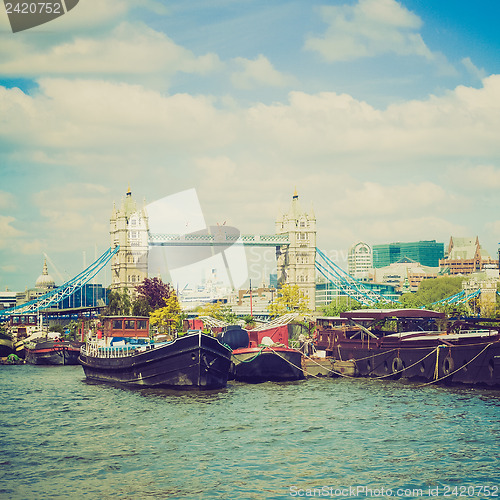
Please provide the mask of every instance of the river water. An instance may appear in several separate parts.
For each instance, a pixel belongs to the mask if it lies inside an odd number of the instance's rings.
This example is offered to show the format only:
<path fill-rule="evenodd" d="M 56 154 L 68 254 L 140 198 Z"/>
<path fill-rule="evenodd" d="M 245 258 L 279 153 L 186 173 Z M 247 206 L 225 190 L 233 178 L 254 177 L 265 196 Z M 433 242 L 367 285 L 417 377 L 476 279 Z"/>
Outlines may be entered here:
<path fill-rule="evenodd" d="M 430 386 L 421 388 L 405 382 L 356 379 L 311 379 L 295 383 L 247 385 L 231 382 L 226 389 L 214 392 L 176 392 L 153 390 L 134 390 L 86 382 L 81 366 L 50 367 L 24 365 L 0 367 L 2 390 L 0 394 L 0 498 L 11 499 L 265 499 L 310 498 L 500 498 L 500 391 Z"/>

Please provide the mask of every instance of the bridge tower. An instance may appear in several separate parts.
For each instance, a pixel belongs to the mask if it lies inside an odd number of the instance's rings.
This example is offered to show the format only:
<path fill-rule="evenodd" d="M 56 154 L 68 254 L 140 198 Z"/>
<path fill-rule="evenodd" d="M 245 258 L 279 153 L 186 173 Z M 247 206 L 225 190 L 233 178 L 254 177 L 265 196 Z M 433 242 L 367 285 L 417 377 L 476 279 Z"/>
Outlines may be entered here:
<path fill-rule="evenodd" d="M 128 289 L 132 297 L 135 297 L 135 287 L 148 277 L 148 217 L 144 207 L 139 210 L 129 187 L 125 197 L 122 201 L 119 211 L 114 204 L 110 221 L 110 229 L 111 247 L 113 248 L 119 245 L 120 249 L 112 259 L 111 264 L 112 282 L 111 289 Z"/>
<path fill-rule="evenodd" d="M 309 213 L 304 212 L 300 206 L 298 194 L 295 189 L 289 212 L 278 216 L 276 223 L 276 234 L 289 233 L 289 245 L 277 247 L 277 264 L 278 284 L 285 283 L 298 286 L 307 298 L 309 307 L 313 312 L 315 308 L 315 292 L 316 288 L 315 279 L 316 235 L 316 219 L 312 207 Z"/>

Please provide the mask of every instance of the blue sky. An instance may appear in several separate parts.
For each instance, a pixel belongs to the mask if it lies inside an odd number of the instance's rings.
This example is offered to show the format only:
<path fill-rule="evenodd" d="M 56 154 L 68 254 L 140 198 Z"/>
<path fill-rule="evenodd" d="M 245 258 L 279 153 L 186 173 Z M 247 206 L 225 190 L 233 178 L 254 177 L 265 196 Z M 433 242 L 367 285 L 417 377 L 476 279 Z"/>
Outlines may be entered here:
<path fill-rule="evenodd" d="M 63 278 L 81 271 L 84 251 L 89 259 L 109 246 L 109 218 L 114 201 L 119 203 L 130 183 L 135 199 L 149 203 L 185 189 L 196 188 L 207 224 L 225 221 L 246 233 L 272 233 L 277 214 L 286 209 L 296 186 L 305 209 L 313 203 L 318 225 L 318 245 L 332 256 L 345 254 L 349 246 L 360 240 L 372 244 L 433 238 L 446 244 L 451 236 L 477 236 L 489 252 L 495 255 L 500 237 L 498 190 L 500 186 L 500 38 L 497 27 L 500 5 L 495 1 L 351 0 L 319 1 L 229 1 L 82 0 L 74 9 L 51 23 L 13 35 L 5 12 L 0 4 L 0 289 L 22 290 L 33 285 L 43 266 L 43 253 L 49 255 Z"/>

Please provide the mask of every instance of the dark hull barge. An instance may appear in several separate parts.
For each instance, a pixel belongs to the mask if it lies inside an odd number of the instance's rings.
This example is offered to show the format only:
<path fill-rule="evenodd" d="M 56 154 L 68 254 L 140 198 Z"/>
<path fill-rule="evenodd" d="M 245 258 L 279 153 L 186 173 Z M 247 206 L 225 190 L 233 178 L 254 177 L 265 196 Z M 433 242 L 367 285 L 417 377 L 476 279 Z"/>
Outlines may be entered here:
<path fill-rule="evenodd" d="M 231 377 L 238 381 L 254 383 L 269 381 L 294 381 L 304 379 L 304 374 L 301 366 L 302 358 L 302 353 L 290 348 L 275 346 L 268 347 L 258 347 L 238 349 L 233 351 L 231 371 Z"/>
<path fill-rule="evenodd" d="M 349 311 L 336 318 L 318 318 L 318 348 L 326 351 L 327 356 L 331 356 L 334 373 L 341 376 L 358 376 L 385 379 L 398 379 L 403 378 L 428 383 L 462 384 L 500 387 L 500 335 L 498 330 L 482 327 L 462 329 L 459 323 L 442 328 L 445 322 L 444 314 L 432 311 L 402 309 L 404 310 L 369 310 Z"/>
<path fill-rule="evenodd" d="M 199 332 L 181 337 L 169 343 L 156 343 L 140 345 L 107 346 L 99 346 L 97 342 L 89 342 L 81 349 L 80 360 L 87 379 L 130 386 L 158 388 L 193 389 L 219 389 L 226 386 L 228 377 L 231 355 L 231 350 L 224 346 L 215 338 Z"/>
<path fill-rule="evenodd" d="M 24 344 L 24 351 L 25 361 L 30 364 L 37 365 L 75 365 L 79 364 L 79 358 L 81 343 L 79 342 L 50 340 L 38 339 L 39 340 L 30 341 Z"/>

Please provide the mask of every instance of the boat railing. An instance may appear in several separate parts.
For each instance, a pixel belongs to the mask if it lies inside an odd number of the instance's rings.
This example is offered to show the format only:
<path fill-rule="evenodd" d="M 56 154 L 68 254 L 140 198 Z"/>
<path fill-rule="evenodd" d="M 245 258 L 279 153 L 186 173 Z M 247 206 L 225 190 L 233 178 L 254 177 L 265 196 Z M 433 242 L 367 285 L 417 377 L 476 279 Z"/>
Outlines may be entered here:
<path fill-rule="evenodd" d="M 483 329 L 474 329 L 472 330 L 460 330 L 459 329 L 458 334 L 463 335 L 484 336 L 488 336 L 497 335 L 498 331 L 497 330 Z"/>
<path fill-rule="evenodd" d="M 109 346 L 105 346 L 100 343 L 94 341 L 90 341 L 81 347 L 81 351 L 82 355 L 86 356 L 102 358 L 112 358 L 127 357 L 135 353 L 147 349 L 147 346 L 133 346 L 129 345 Z"/>

